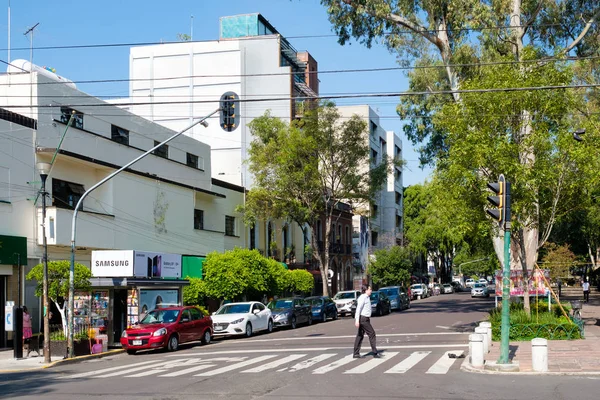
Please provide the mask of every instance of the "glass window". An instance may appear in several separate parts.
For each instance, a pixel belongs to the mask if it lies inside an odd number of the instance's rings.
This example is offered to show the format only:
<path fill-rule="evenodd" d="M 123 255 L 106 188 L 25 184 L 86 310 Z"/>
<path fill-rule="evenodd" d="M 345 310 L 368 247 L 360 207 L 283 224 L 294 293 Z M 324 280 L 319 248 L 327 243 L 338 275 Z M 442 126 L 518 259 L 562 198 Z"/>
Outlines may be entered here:
<path fill-rule="evenodd" d="M 111 140 L 124 145 L 129 145 L 129 131 L 123 128 L 113 125 L 111 125 Z"/>
<path fill-rule="evenodd" d="M 234 236 L 235 234 L 235 217 L 231 216 L 225 216 L 225 235 L 230 236 Z"/>
<path fill-rule="evenodd" d="M 83 185 L 52 178 L 52 200 L 53 206 L 59 208 L 74 209 L 77 203 L 85 192 Z M 83 204 L 81 208 L 83 210 Z"/>
<path fill-rule="evenodd" d="M 188 321 L 192 321 L 189 310 L 183 310 L 182 313 L 180 321 L 183 321 L 183 319 L 187 318 Z"/>
<path fill-rule="evenodd" d="M 198 156 L 190 153 L 187 153 L 186 160 L 186 165 L 197 169 L 198 167 Z"/>
<path fill-rule="evenodd" d="M 200 310 L 196 308 L 190 308 L 189 311 L 191 315 L 192 320 L 200 320 L 205 317 L 204 316 Z"/>
<path fill-rule="evenodd" d="M 215 313 L 218 314 L 232 314 L 245 313 L 249 313 L 250 309 L 250 304 L 230 304 L 222 307 Z"/>
<path fill-rule="evenodd" d="M 168 145 L 165 144 L 154 150 L 153 154 L 160 157 L 164 158 L 168 158 Z M 161 143 L 158 141 L 154 141 L 154 146 L 156 146 Z"/>
<path fill-rule="evenodd" d="M 194 209 L 194 229 L 203 230 L 204 228 L 204 210 Z"/>
<path fill-rule="evenodd" d="M 83 129 L 83 113 L 77 111 L 68 107 L 61 107 L 61 112 L 60 121 L 65 124 L 68 124 L 72 114 L 74 119 L 72 119 L 71 126 L 79 129 Z"/>

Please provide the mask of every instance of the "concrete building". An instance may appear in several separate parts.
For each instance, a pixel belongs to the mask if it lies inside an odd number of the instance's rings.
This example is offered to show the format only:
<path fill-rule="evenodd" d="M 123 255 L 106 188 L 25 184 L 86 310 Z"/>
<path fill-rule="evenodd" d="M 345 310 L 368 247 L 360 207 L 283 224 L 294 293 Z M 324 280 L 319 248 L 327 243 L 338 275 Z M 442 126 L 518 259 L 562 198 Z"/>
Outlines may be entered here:
<path fill-rule="evenodd" d="M 86 190 L 106 176 L 176 132 L 85 94 L 72 85 L 34 67 L 34 73 L 14 73 L 0 75 L 0 303 L 20 300 L 30 309 L 36 330 L 40 323 L 39 300 L 34 296 L 35 282 L 25 281 L 24 277 L 31 268 L 42 261 L 43 247 L 41 200 L 39 193 L 41 181 L 35 165 L 39 162 L 54 163 L 47 181 L 47 215 L 45 221 L 49 260 L 68 260 L 70 256 L 71 224 L 74 206 Z M 210 147 L 192 138 L 182 135 L 155 151 L 93 192 L 85 200 L 77 220 L 76 261 L 90 267 L 91 251 L 101 249 L 128 249 L 185 255 L 202 256 L 212 251 L 219 251 L 248 246 L 252 241 L 234 207 L 244 203 L 244 188 L 211 177 Z M 3 323 L 0 327 L 0 347 L 6 346 L 6 338 Z M 74 112 L 71 126 L 66 125 Z"/>
<path fill-rule="evenodd" d="M 403 226 L 403 199 L 402 168 L 394 166 L 388 177 L 386 182 L 367 209 L 359 210 L 353 218 L 353 224 L 355 233 L 354 248 L 354 259 L 353 263 L 357 269 L 364 271 L 365 263 L 368 262 L 366 252 L 371 255 L 375 250 L 402 244 Z M 349 118 L 356 114 L 366 121 L 369 127 L 369 144 L 371 151 L 371 164 L 365 168 L 379 164 L 385 155 L 392 159 L 402 159 L 402 146 L 401 139 L 392 131 L 386 131 L 381 125 L 380 119 L 376 112 L 368 105 L 360 105 L 356 106 L 340 106 L 338 109 L 342 118 Z M 367 216 L 367 222 L 363 218 Z"/>

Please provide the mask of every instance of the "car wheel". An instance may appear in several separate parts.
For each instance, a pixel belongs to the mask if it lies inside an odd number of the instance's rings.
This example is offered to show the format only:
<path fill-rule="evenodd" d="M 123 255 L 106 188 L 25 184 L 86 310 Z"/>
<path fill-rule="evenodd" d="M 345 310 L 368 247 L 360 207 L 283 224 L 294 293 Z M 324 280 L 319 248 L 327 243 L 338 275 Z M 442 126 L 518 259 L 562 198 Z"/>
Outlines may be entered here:
<path fill-rule="evenodd" d="M 245 336 L 247 337 L 251 337 L 252 335 L 253 329 L 252 331 L 252 326 L 250 322 L 248 322 L 246 326 L 245 332 Z"/>
<path fill-rule="evenodd" d="M 296 321 L 297 323 L 296 318 L 295 316 L 294 316 L 293 315 L 290 323 L 291 329 L 296 329 L 297 326 Z"/>
<path fill-rule="evenodd" d="M 273 321 L 270 319 L 269 318 L 267 329 L 268 333 L 271 333 L 273 330 Z"/>
<path fill-rule="evenodd" d="M 322 318 L 321 317 L 322 322 L 326 322 L 327 320 L 327 315 L 326 311 L 323 311 Z"/>
<path fill-rule="evenodd" d="M 210 330 L 206 330 L 203 335 L 202 340 L 201 340 L 204 345 L 206 345 L 210 343 L 212 338 L 211 335 Z"/>
<path fill-rule="evenodd" d="M 333 319 L 333 320 L 337 320 L 338 318 L 338 314 L 336 309 L 334 312 Z"/>
<path fill-rule="evenodd" d="M 309 315 L 308 318 L 307 325 L 310 325 L 308 326 L 312 325 L 312 315 Z"/>
<path fill-rule="evenodd" d="M 176 335 L 173 335 L 169 338 L 167 346 L 167 350 L 172 352 L 177 350 L 178 348 L 178 343 L 179 345 L 178 339 Z"/>
<path fill-rule="evenodd" d="M 135 350 L 127 350 L 127 354 L 130 355 L 134 355 L 138 352 Z"/>

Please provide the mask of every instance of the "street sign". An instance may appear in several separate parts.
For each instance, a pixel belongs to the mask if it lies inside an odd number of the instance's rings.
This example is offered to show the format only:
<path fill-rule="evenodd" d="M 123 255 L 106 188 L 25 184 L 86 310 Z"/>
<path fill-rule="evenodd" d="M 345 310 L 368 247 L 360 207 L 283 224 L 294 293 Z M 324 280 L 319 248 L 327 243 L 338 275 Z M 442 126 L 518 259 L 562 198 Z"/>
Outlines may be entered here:
<path fill-rule="evenodd" d="M 11 305 L 6 305 L 5 308 L 5 322 L 4 320 L 5 326 L 5 331 L 10 331 L 10 332 L 14 331 L 14 315 L 13 306 Z"/>

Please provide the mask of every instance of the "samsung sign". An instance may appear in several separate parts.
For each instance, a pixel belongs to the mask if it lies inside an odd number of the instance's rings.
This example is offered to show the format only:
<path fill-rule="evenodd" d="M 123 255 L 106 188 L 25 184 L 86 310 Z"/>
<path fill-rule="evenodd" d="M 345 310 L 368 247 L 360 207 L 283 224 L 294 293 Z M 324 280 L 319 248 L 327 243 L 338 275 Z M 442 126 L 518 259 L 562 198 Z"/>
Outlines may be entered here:
<path fill-rule="evenodd" d="M 92 251 L 92 266 L 91 271 L 93 277 L 128 277 L 151 278 L 181 278 L 181 255 L 164 253 L 159 253 L 129 250 L 109 250 L 105 251 Z"/>

